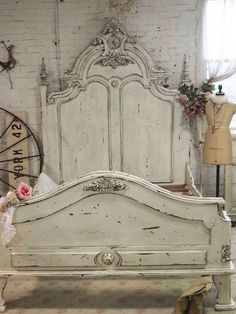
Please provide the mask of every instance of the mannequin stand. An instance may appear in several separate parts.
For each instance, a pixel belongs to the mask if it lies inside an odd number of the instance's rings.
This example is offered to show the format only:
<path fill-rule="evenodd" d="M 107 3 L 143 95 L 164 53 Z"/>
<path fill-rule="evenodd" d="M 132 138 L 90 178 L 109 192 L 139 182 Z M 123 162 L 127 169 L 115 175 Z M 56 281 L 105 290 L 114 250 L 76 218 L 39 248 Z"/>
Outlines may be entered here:
<path fill-rule="evenodd" d="M 216 197 L 219 197 L 220 181 L 220 165 L 216 165 Z"/>

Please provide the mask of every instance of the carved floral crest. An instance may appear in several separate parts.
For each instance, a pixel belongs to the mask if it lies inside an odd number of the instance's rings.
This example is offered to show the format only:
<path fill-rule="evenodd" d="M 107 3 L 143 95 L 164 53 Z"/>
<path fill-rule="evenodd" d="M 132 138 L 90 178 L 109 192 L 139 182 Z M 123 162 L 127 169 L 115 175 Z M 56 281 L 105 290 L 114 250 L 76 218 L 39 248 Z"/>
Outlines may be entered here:
<path fill-rule="evenodd" d="M 94 46 L 99 45 L 104 45 L 104 51 L 99 59 L 95 64 L 98 64 L 102 66 L 110 66 L 113 68 L 120 66 L 125 66 L 129 64 L 134 63 L 134 61 L 128 57 L 127 53 L 125 50 L 125 43 L 133 43 L 134 45 L 135 41 L 134 37 L 128 35 L 124 25 L 114 19 L 113 19 L 108 22 L 100 36 L 99 36 L 90 44 Z"/>
<path fill-rule="evenodd" d="M 83 190 L 97 192 L 109 192 L 123 190 L 127 188 L 127 186 L 123 183 L 115 179 L 108 178 L 106 177 L 101 178 L 101 179 L 94 181 L 83 188 L 85 189 Z"/>

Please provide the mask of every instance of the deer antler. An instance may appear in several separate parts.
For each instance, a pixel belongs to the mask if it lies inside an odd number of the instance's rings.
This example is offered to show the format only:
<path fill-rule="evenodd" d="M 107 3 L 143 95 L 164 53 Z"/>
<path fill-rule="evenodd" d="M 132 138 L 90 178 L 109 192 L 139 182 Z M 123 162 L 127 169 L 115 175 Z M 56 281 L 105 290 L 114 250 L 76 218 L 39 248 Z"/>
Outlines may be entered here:
<path fill-rule="evenodd" d="M 13 58 L 13 53 L 12 51 L 14 47 L 14 45 L 10 45 L 8 48 L 3 40 L 2 42 L 4 45 L 8 52 L 8 61 L 5 62 L 1 61 L 0 60 L 0 64 L 2 67 L 2 71 L 1 69 L 0 73 L 4 71 L 5 69 L 8 72 L 9 71 L 15 67 L 16 63 L 16 61 L 14 57 Z"/>

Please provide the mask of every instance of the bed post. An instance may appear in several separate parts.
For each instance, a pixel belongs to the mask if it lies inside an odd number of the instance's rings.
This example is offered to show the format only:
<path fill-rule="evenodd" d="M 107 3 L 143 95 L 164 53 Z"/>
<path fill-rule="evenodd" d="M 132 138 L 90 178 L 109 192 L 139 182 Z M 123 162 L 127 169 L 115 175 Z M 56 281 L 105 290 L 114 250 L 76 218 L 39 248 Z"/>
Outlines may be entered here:
<path fill-rule="evenodd" d="M 236 309 L 236 305 L 232 297 L 231 292 L 231 274 L 224 274 L 222 275 L 215 275 L 214 278 L 214 282 L 217 289 L 217 301 L 215 305 L 215 309 L 218 311 L 230 311 Z"/>
<path fill-rule="evenodd" d="M 0 277 L 0 312 L 4 312 L 6 308 L 5 301 L 3 297 L 3 293 L 7 283 L 7 278 L 5 277 Z"/>
<path fill-rule="evenodd" d="M 44 160 L 47 160 L 47 151 L 47 147 L 45 147 L 46 140 L 45 137 L 47 136 L 44 131 L 45 130 L 47 130 L 47 122 L 46 117 L 47 117 L 46 113 L 47 109 L 47 85 L 48 87 L 47 77 L 48 75 L 46 69 L 46 65 L 44 61 L 44 58 L 42 58 L 41 68 L 40 73 L 40 96 L 41 102 L 42 122 L 42 132 L 43 146 Z M 46 172 L 47 172 L 45 169 L 43 170 Z"/>

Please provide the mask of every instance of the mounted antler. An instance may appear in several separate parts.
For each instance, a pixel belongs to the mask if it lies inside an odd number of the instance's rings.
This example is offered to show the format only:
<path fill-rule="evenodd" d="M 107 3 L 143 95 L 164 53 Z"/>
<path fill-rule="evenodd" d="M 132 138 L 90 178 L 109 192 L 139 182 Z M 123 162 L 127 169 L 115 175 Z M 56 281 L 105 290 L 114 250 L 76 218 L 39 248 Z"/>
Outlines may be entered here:
<path fill-rule="evenodd" d="M 8 61 L 5 62 L 1 61 L 0 60 L 0 64 L 2 67 L 2 71 L 1 69 L 0 73 L 4 71 L 4 70 L 9 71 L 15 67 L 16 63 L 16 61 L 14 57 L 13 56 L 12 49 L 13 51 L 14 45 L 10 45 L 8 48 L 3 40 L 2 42 L 4 45 L 8 52 Z"/>

